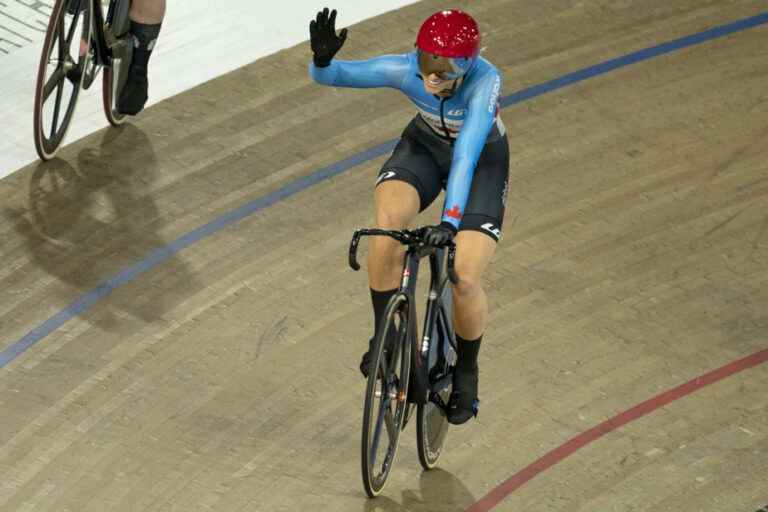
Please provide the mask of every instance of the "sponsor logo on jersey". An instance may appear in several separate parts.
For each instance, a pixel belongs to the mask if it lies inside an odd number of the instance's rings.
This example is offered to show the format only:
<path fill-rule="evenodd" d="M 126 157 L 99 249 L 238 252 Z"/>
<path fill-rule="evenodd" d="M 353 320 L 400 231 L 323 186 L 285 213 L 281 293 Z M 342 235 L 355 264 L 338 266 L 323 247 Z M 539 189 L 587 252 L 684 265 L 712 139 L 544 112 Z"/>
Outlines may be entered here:
<path fill-rule="evenodd" d="M 445 131 L 440 116 L 435 115 L 420 109 L 420 113 L 423 119 L 439 134 L 445 136 Z M 445 124 L 451 137 L 456 137 L 463 124 L 463 119 L 454 119 L 444 118 Z"/>
<path fill-rule="evenodd" d="M 449 110 L 447 114 L 451 116 L 462 116 L 466 114 L 467 110 L 465 109 L 452 109 L 454 110 Z"/>
<path fill-rule="evenodd" d="M 506 209 L 508 199 L 509 185 L 509 180 L 505 181 L 504 186 L 502 193 L 502 204 Z"/>
<path fill-rule="evenodd" d="M 501 91 L 501 77 L 497 76 L 495 81 L 489 103 L 488 110 L 489 113 L 494 114 L 498 112 L 500 91 Z"/>
<path fill-rule="evenodd" d="M 481 228 L 489 232 L 494 235 L 494 237 L 498 240 L 501 236 L 501 232 L 499 228 L 497 227 L 492 223 L 486 223 L 481 226 Z"/>
<path fill-rule="evenodd" d="M 396 176 L 396 172 L 392 171 L 387 171 L 380 174 L 377 179 L 376 184 L 377 185 L 384 181 L 385 180 L 392 178 Z"/>

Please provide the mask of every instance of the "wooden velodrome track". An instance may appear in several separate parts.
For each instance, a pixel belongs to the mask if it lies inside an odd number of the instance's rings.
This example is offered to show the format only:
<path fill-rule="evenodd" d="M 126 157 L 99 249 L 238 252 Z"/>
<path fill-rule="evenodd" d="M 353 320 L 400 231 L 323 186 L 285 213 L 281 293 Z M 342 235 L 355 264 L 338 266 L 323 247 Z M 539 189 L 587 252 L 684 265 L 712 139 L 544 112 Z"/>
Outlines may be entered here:
<path fill-rule="evenodd" d="M 354 228 L 372 224 L 371 189 L 383 155 L 289 195 L 282 191 L 300 178 L 395 138 L 414 111 L 403 97 L 390 91 L 336 90 L 315 85 L 307 78 L 308 44 L 293 47 L 153 107 L 121 129 L 106 130 L 66 147 L 55 162 L 29 166 L 0 182 L 0 351 L 0 511 L 465 511 L 754 511 L 768 503 L 768 279 L 768 26 L 762 24 L 621 67 L 510 105 L 502 111 L 512 148 L 511 188 L 504 236 L 486 278 L 493 315 L 481 356 L 481 411 L 478 420 L 451 430 L 439 470 L 422 474 L 415 454 L 415 427 L 410 424 L 384 497 L 365 500 L 359 477 L 359 437 L 363 384 L 356 367 L 371 328 L 365 275 L 346 268 L 347 243 Z M 475 0 L 457 3 L 480 19 L 489 58 L 505 73 L 504 95 L 655 45 L 764 13 L 765 0 L 584 0 Z M 420 20 L 448 3 L 428 0 L 351 27 L 343 59 L 408 51 Z M 230 224 L 200 228 L 245 205 L 264 207 Z M 434 208 L 418 220 L 424 224 L 437 218 Z"/>

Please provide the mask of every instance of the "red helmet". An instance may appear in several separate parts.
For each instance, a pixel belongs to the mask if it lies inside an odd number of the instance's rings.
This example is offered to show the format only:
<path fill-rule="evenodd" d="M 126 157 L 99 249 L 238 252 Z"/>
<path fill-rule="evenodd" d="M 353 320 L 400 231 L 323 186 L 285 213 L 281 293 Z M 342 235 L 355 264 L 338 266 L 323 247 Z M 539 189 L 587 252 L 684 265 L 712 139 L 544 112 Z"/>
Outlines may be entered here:
<path fill-rule="evenodd" d="M 448 59 L 457 76 L 463 75 L 472 67 L 479 53 L 481 40 L 478 26 L 475 20 L 468 14 L 460 10 L 444 10 L 436 13 L 429 17 L 422 25 L 417 36 L 416 45 L 420 52 Z"/>

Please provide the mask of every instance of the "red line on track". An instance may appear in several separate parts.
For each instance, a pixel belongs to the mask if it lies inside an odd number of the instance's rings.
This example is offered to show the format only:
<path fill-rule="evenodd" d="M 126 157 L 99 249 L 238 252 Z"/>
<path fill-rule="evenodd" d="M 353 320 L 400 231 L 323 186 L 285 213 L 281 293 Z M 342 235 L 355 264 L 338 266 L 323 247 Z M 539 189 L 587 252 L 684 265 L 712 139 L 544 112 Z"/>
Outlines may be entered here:
<path fill-rule="evenodd" d="M 560 462 L 578 450 L 606 434 L 692 393 L 744 370 L 757 366 L 768 361 L 768 348 L 705 374 L 646 401 L 578 435 L 545 455 L 511 477 L 468 508 L 465 512 L 487 512 L 497 505 L 507 496 L 544 471 Z"/>

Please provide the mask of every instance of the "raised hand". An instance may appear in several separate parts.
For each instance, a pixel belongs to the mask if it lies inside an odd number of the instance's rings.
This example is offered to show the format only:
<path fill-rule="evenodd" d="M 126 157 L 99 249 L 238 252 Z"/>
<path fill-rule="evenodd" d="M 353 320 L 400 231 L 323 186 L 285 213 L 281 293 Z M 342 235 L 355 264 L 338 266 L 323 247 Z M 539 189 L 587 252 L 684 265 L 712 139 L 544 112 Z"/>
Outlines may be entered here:
<path fill-rule="evenodd" d="M 324 8 L 323 11 L 317 13 L 316 19 L 311 21 L 309 26 L 310 30 L 311 46 L 313 53 L 313 60 L 316 66 L 321 67 L 325 67 L 329 65 L 331 60 L 344 44 L 347 36 L 347 29 L 342 29 L 337 36 L 336 32 L 335 25 L 337 11 L 335 9 L 329 12 L 329 8 Z"/>

